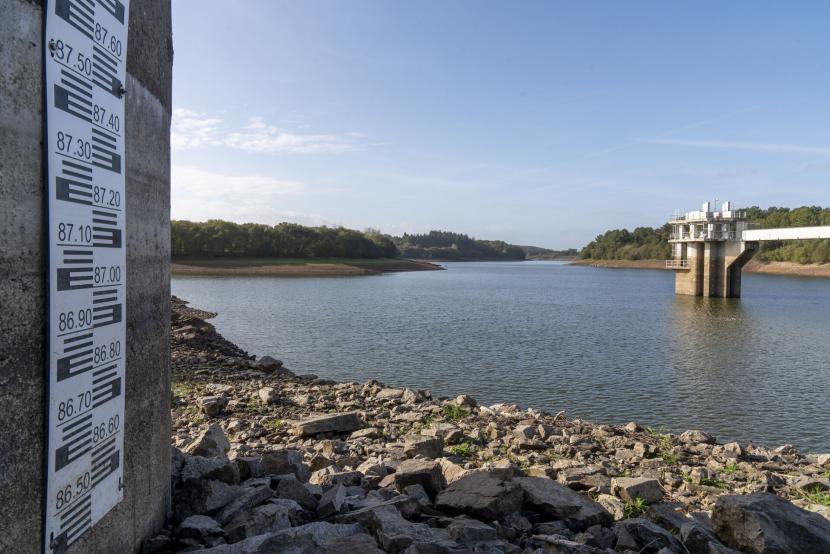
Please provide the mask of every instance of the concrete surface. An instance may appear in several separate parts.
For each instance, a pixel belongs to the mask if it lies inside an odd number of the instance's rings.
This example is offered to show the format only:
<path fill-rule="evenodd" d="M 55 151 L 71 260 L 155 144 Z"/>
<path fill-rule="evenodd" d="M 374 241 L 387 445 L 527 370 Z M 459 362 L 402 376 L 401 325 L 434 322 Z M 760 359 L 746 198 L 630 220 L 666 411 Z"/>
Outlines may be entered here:
<path fill-rule="evenodd" d="M 172 42 L 170 0 L 131 0 L 126 107 L 127 336 L 125 451 L 125 499 L 68 551 L 72 552 L 136 552 L 141 541 L 163 525 L 169 505 L 169 245 L 169 137 L 171 106 Z M 0 221 L 0 311 L 0 529 L 0 551 L 31 554 L 41 551 L 41 530 L 43 477 L 45 336 L 44 185 L 42 169 L 42 2 L 30 0 L 0 0 Z"/>

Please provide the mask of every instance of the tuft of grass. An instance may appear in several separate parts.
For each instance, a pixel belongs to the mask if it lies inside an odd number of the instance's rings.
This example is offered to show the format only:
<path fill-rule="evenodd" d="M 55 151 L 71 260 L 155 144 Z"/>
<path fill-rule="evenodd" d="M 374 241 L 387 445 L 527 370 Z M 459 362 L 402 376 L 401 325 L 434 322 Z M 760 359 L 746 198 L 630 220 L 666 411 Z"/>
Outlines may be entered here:
<path fill-rule="evenodd" d="M 828 470 L 823 473 L 823 475 L 824 477 L 830 479 L 830 470 Z"/>
<path fill-rule="evenodd" d="M 456 456 L 465 457 L 470 457 L 474 454 L 476 450 L 475 446 L 468 442 L 465 442 L 460 444 L 455 445 L 450 448 L 450 452 Z"/>
<path fill-rule="evenodd" d="M 726 489 L 728 486 L 726 482 L 720 479 L 712 478 L 702 478 L 700 483 L 701 485 L 714 487 L 722 489 Z"/>
<path fill-rule="evenodd" d="M 739 468 L 737 462 L 731 462 L 723 468 L 723 472 L 731 475 L 737 472 Z"/>
<path fill-rule="evenodd" d="M 470 411 L 464 407 L 454 404 L 448 404 L 443 407 L 443 414 L 446 419 L 452 421 L 457 421 L 465 418 L 470 415 Z"/>
<path fill-rule="evenodd" d="M 690 483 L 692 482 L 692 478 L 690 473 L 688 472 L 683 472 L 682 474 L 682 478 L 685 482 Z"/>
<path fill-rule="evenodd" d="M 634 500 L 628 501 L 624 504 L 624 516 L 626 519 L 639 517 L 641 515 L 647 510 L 648 506 L 645 500 L 641 497 L 637 496 Z"/>
<path fill-rule="evenodd" d="M 286 424 L 284 420 L 278 419 L 269 419 L 262 422 L 263 427 L 272 431 L 277 431 L 283 428 Z"/>
<path fill-rule="evenodd" d="M 677 455 L 672 451 L 673 445 L 671 439 L 668 435 L 662 435 L 659 440 L 659 444 L 660 456 L 664 463 L 670 466 L 677 466 L 679 461 Z"/>
<path fill-rule="evenodd" d="M 796 495 L 812 504 L 817 504 L 830 507 L 830 491 L 824 491 L 819 487 L 814 487 L 809 489 L 800 491 Z"/>
<path fill-rule="evenodd" d="M 412 427 L 412 429 L 416 434 L 420 433 L 423 429 L 427 428 L 433 424 L 434 418 L 431 416 L 426 416 L 423 418 Z"/>

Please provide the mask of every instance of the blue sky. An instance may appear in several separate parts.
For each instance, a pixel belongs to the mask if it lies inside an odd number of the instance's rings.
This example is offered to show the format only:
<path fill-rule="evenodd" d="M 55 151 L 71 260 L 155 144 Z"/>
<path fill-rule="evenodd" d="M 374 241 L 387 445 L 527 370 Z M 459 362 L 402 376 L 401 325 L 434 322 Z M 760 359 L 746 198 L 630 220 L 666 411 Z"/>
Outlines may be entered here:
<path fill-rule="evenodd" d="M 554 248 L 581 247 L 607 228 L 662 224 L 675 208 L 691 210 L 707 199 L 731 200 L 738 205 L 830 205 L 830 3 L 754 1 L 627 1 L 546 2 L 309 0 L 287 2 L 268 0 L 173 0 L 174 90 L 172 209 L 173 218 L 340 225 L 359 229 L 374 227 L 393 234 L 443 228 L 479 237 Z"/>

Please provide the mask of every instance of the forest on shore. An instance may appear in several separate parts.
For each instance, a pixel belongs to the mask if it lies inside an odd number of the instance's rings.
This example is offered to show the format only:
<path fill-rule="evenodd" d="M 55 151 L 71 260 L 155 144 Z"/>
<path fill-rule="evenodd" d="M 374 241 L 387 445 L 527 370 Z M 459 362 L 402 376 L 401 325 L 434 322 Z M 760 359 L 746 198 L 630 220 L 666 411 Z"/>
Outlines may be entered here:
<path fill-rule="evenodd" d="M 434 230 L 424 234 L 405 234 L 399 237 L 390 236 L 375 229 L 360 231 L 339 227 L 313 227 L 290 223 L 271 225 L 251 223 L 240 224 L 219 220 L 200 222 L 173 220 L 171 224 L 171 254 L 174 259 L 191 258 L 280 258 L 303 259 L 327 258 L 376 259 L 402 257 L 406 258 L 454 260 L 498 259 L 512 260 L 537 259 L 554 259 L 558 256 L 576 256 L 577 250 L 559 252 L 537 247 L 523 247 L 496 240 L 478 240 L 465 234 Z"/>
<path fill-rule="evenodd" d="M 624 229 L 610 230 L 598 236 L 578 253 L 581 259 L 607 260 L 639 260 L 670 259 L 671 249 L 668 241 L 671 231 L 671 225 L 667 224 L 660 227 L 639 227 L 631 231 Z M 773 228 L 830 225 L 830 209 L 816 206 L 805 206 L 793 209 L 778 207 L 764 209 L 754 206 L 746 210 L 748 219 L 762 228 Z M 757 258 L 762 261 L 772 261 L 793 262 L 802 264 L 813 263 L 830 263 L 830 240 L 763 242 Z"/>

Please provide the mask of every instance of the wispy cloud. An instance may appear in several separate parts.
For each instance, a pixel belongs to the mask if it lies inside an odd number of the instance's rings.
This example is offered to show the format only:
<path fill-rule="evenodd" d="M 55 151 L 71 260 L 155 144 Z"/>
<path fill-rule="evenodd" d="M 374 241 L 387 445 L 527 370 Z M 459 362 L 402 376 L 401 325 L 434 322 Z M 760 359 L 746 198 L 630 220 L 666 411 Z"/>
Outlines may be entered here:
<path fill-rule="evenodd" d="M 221 146 L 240 150 L 263 153 L 333 153 L 353 150 L 358 147 L 357 141 L 364 137 L 359 133 L 351 132 L 343 135 L 298 133 L 269 124 L 259 117 L 250 118 L 248 124 L 238 129 L 230 128 L 221 118 L 183 108 L 176 108 L 173 112 L 171 139 L 173 148 L 182 150 L 200 148 L 210 146 Z"/>
<path fill-rule="evenodd" d="M 765 152 L 788 153 L 815 155 L 830 155 L 830 147 L 820 146 L 786 144 L 739 142 L 733 141 L 711 140 L 695 140 L 660 138 L 642 139 L 641 143 L 679 146 L 739 150 L 745 150 Z"/>
<path fill-rule="evenodd" d="M 287 200 L 306 191 L 306 185 L 301 182 L 275 179 L 271 177 L 259 175 L 231 175 L 214 172 L 191 166 L 173 166 L 171 176 L 172 218 L 200 221 L 211 219 L 222 219 L 239 223 L 254 222 L 275 224 L 284 221 L 289 221 L 314 225 L 322 224 L 323 218 L 318 214 L 302 213 L 285 209 Z"/>

